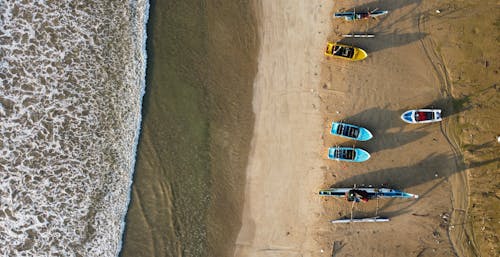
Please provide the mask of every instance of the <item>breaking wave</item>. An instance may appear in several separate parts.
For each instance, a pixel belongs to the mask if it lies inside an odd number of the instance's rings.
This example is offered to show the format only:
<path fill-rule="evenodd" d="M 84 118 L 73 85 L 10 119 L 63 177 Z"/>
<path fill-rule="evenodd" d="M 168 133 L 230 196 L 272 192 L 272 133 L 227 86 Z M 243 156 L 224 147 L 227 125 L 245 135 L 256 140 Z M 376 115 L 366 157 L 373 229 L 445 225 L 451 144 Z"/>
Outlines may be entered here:
<path fill-rule="evenodd" d="M 141 103 L 145 85 L 145 28 L 149 4 L 147 0 L 114 1 L 4 1 L 0 6 L 0 243 L 0 256 L 116 256 L 120 250 L 124 217 L 128 203 L 140 123 Z"/>

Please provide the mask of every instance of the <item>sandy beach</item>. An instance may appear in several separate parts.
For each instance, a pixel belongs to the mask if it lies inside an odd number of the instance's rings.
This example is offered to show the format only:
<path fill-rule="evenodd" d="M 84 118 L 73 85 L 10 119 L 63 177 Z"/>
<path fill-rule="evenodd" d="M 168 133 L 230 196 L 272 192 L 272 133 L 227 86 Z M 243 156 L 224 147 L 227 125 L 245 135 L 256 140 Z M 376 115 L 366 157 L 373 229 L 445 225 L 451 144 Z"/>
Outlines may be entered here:
<path fill-rule="evenodd" d="M 313 3 L 298 1 L 263 1 L 258 3 L 261 41 L 257 76 L 254 83 L 254 100 L 255 124 L 248 166 L 242 227 L 236 243 L 235 256 L 469 256 L 470 249 L 463 227 L 449 224 L 463 224 L 467 215 L 467 183 L 464 167 L 459 160 L 459 150 L 448 132 L 450 125 L 446 118 L 456 115 L 459 110 L 452 107 L 449 79 L 441 55 L 435 51 L 435 42 L 431 37 L 434 27 L 426 25 L 437 8 L 431 4 L 423 1 L 392 1 L 376 2 L 324 1 Z M 318 197 L 318 190 L 331 187 L 349 187 L 355 185 L 383 185 L 421 195 L 418 200 L 380 200 L 378 214 L 390 218 L 392 222 L 381 224 L 329 224 L 330 220 L 350 215 L 351 203 L 337 199 Z M 331 122 L 340 120 L 366 127 L 374 133 L 374 139 L 361 143 L 336 138 L 329 134 Z M 322 54 L 327 41 L 340 42 L 363 48 L 369 55 L 366 60 L 355 62 L 327 58 Z M 372 153 L 371 159 L 363 163 L 343 163 L 326 160 L 327 148 L 334 145 L 357 146 Z M 403 110 L 432 107 L 444 109 L 445 122 L 425 125 L 409 125 L 402 122 L 400 116 Z M 355 23 L 331 19 L 333 11 L 353 9 L 360 10 L 390 10 L 389 14 L 376 20 L 364 20 Z M 378 204 L 374 202 L 355 204 L 353 215 L 360 217 L 373 216 Z M 354 32 L 375 33 L 374 39 L 342 39 L 340 35 Z"/>
<path fill-rule="evenodd" d="M 320 78 L 323 44 L 330 27 L 329 13 L 334 5 L 330 0 L 315 4 L 302 1 L 286 1 L 263 1 L 255 8 L 259 11 L 258 18 L 261 22 L 259 30 L 260 47 L 258 70 L 254 85 L 254 99 L 255 123 L 251 151 L 248 164 L 242 227 L 236 243 L 235 256 L 310 256 L 320 253 L 320 242 L 316 241 L 318 228 L 317 224 L 322 210 L 321 199 L 316 196 L 318 187 L 323 180 L 323 174 L 321 170 L 322 120 L 318 90 Z"/>

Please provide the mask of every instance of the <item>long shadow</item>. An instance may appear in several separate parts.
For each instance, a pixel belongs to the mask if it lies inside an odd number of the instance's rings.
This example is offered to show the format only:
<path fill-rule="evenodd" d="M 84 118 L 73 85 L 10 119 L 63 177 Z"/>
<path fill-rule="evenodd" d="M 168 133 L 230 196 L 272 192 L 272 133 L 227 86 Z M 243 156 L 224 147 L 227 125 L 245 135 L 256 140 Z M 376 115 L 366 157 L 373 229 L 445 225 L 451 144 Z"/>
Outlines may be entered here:
<path fill-rule="evenodd" d="M 331 187 L 349 187 L 355 184 L 358 185 L 366 185 L 368 181 L 372 185 L 386 185 L 390 187 L 401 188 L 406 188 L 418 185 L 436 179 L 435 175 L 439 169 L 449 163 L 453 157 L 442 154 L 437 155 L 431 155 L 427 158 L 411 166 L 398 167 L 378 170 L 350 177 L 342 181 L 336 183 Z"/>
<path fill-rule="evenodd" d="M 368 52 L 369 54 L 389 48 L 397 47 L 409 44 L 413 42 L 421 40 L 429 34 L 420 32 L 408 33 L 388 33 L 387 29 L 399 23 L 412 19 L 413 21 L 413 26 L 418 27 L 418 20 L 414 10 L 409 8 L 404 14 L 400 14 L 397 19 L 390 19 L 391 12 L 410 6 L 414 6 L 414 9 L 418 7 L 422 0 L 399 1 L 397 0 L 386 0 L 382 1 L 375 1 L 343 10 L 348 11 L 356 10 L 358 12 L 364 12 L 376 9 L 381 10 L 389 10 L 388 14 L 377 18 L 375 21 L 358 21 L 356 27 L 368 25 L 366 33 L 376 33 L 376 37 L 368 41 L 354 38 L 343 38 L 340 42 L 348 45 L 352 45 L 360 47 Z M 362 31 L 353 31 L 353 33 L 359 33 Z M 398 30 L 401 31 L 402 27 L 398 26 Z"/>
<path fill-rule="evenodd" d="M 384 27 L 388 27 L 385 22 L 390 16 L 393 11 L 404 8 L 408 6 L 414 6 L 414 8 L 418 7 L 423 0 L 408 0 L 404 1 L 396 0 L 379 0 L 377 1 L 373 1 L 368 3 L 339 10 L 340 11 L 351 11 L 355 10 L 357 12 L 363 12 L 372 11 L 376 9 L 381 10 L 386 10 L 390 12 L 386 15 L 384 15 L 376 18 L 376 24 L 371 28 L 376 30 Z M 398 19 L 389 24 L 392 25 L 401 21 L 408 18 L 409 15 L 415 15 L 415 11 L 411 9 L 407 14 L 403 15 Z M 364 21 L 359 21 L 360 23 Z"/>
<path fill-rule="evenodd" d="M 407 106 L 404 110 L 417 109 L 442 109 L 442 118 L 450 117 L 459 113 L 465 111 L 472 109 L 472 106 L 470 102 L 470 96 L 466 96 L 459 98 L 455 98 L 447 96 L 442 98 L 438 99 L 426 104 L 418 105 Z M 408 101 L 412 98 L 408 98 L 404 101 Z"/>
<path fill-rule="evenodd" d="M 408 201 L 401 202 L 396 199 L 387 199 L 383 204 L 378 210 L 377 216 L 387 218 L 391 218 L 411 212 L 411 207 L 419 202 L 419 200 L 423 198 L 433 190 L 439 186 L 447 179 L 441 177 L 441 181 L 437 183 L 432 187 L 425 192 L 424 192 L 419 195 L 419 199 Z M 355 213 L 356 218 L 364 218 L 373 217 L 375 211 L 364 211 L 356 210 Z M 386 211 L 390 207 L 394 207 L 395 205 L 399 205 L 404 207 L 400 207 L 393 211 Z M 414 215 L 419 216 L 427 216 L 428 214 L 413 213 Z M 348 218 L 344 216 L 343 218 Z"/>
<path fill-rule="evenodd" d="M 369 186 L 382 186 L 395 189 L 403 189 L 423 184 L 435 180 L 441 180 L 421 194 L 419 199 L 423 198 L 446 181 L 448 177 L 456 173 L 463 172 L 464 168 L 457 167 L 455 168 L 449 168 L 449 163 L 454 162 L 453 156 L 442 154 L 431 154 L 428 158 L 408 167 L 407 166 L 401 167 L 377 170 L 364 174 L 357 175 L 331 185 L 332 188 L 338 188 L 351 187 L 356 184 L 358 187 Z M 418 199 L 408 203 L 400 203 L 406 206 L 394 211 L 387 212 L 383 210 L 394 205 L 395 199 L 390 199 L 379 209 L 380 215 L 386 217 L 393 217 L 410 212 L 410 207 L 417 203 Z M 468 167 L 472 168 L 479 167 L 500 161 L 500 157 L 489 160 L 471 163 Z M 356 217 L 368 217 L 373 216 L 373 212 L 366 212 L 356 211 Z"/>
<path fill-rule="evenodd" d="M 381 34 L 377 34 L 374 41 L 361 41 L 354 38 L 343 38 L 340 42 L 347 45 L 353 45 L 361 48 L 365 50 L 369 53 L 373 53 L 379 51 L 390 48 L 400 47 L 423 39 L 429 34 L 416 31 L 415 33 L 403 33 Z"/>
<path fill-rule="evenodd" d="M 403 131 L 404 126 L 409 126 L 401 120 L 400 117 L 404 110 L 399 110 L 395 111 L 377 107 L 375 108 L 367 109 L 355 115 L 345 118 L 344 122 L 350 123 L 364 127 L 370 130 L 373 134 L 374 138 L 367 142 L 357 142 L 358 145 L 372 153 L 398 147 L 418 140 L 429 134 L 429 132 L 425 131 L 426 126 L 417 128 L 417 129 L 410 131 Z"/>
<path fill-rule="evenodd" d="M 449 97 L 443 98 L 436 100 L 429 104 L 423 107 L 424 108 L 434 108 L 441 109 L 442 111 L 442 118 L 444 118 L 452 116 L 464 111 L 469 110 L 473 107 L 470 104 L 470 98 L 467 96 L 465 96 L 461 98 L 455 98 Z"/>
<path fill-rule="evenodd" d="M 463 171 L 463 168 L 451 169 L 447 166 L 454 161 L 453 156 L 442 154 L 431 154 L 425 159 L 411 166 L 398 167 L 378 170 L 350 177 L 342 181 L 336 183 L 331 187 L 350 187 L 355 184 L 358 185 L 367 185 L 368 182 L 371 185 L 386 185 L 398 189 L 403 189 L 419 185 L 437 179 L 444 177 L 448 177 L 456 173 Z M 480 167 L 492 163 L 500 161 L 500 157 L 489 160 L 471 163 L 470 168 Z"/>
<path fill-rule="evenodd" d="M 379 0 L 368 3 L 366 4 L 369 5 L 375 4 L 375 7 L 382 9 L 393 10 L 393 11 L 399 9 L 404 8 L 411 5 L 415 7 L 415 9 L 419 5 L 421 4 L 422 0 L 409 0 L 405 1 L 395 0 Z"/>
<path fill-rule="evenodd" d="M 338 10 L 341 11 L 349 11 L 356 10 L 356 12 L 360 12 L 373 11 L 374 9 L 383 10 L 388 10 L 390 16 L 390 12 L 399 9 L 403 8 L 410 5 L 415 5 L 416 8 L 422 1 L 423 0 L 407 0 L 403 1 L 397 0 L 376 0 L 378 1 L 374 1 L 360 5 L 355 6 Z M 387 15 L 385 16 L 380 16 L 382 17 L 386 17 Z M 381 19 L 380 17 L 379 20 Z"/>
<path fill-rule="evenodd" d="M 491 141 L 478 145 L 466 145 L 464 146 L 467 151 L 474 152 L 480 152 L 485 149 L 493 149 L 494 146 L 495 148 L 495 143 Z"/>
<path fill-rule="evenodd" d="M 374 32 L 382 32 L 383 35 L 384 28 L 388 28 L 394 25 L 399 24 L 409 19 L 414 19 L 414 17 L 418 17 L 415 9 L 419 6 L 422 0 L 411 0 L 407 1 L 389 0 L 380 0 L 378 1 L 372 2 L 365 5 L 373 5 L 377 7 L 382 10 L 388 10 L 389 14 L 384 17 L 383 16 L 384 20 L 380 18 L 380 22 L 377 22 L 376 25 L 371 28 Z M 414 8 L 409 10 L 404 14 L 400 15 L 398 19 L 387 20 L 390 16 L 391 12 L 408 7 L 411 6 Z M 418 21 L 415 19 L 414 21 L 416 26 Z M 400 29 L 404 29 L 399 26 L 398 27 Z M 364 6 L 360 6 L 361 9 Z"/>
<path fill-rule="evenodd" d="M 448 118 L 459 113 L 471 109 L 468 96 L 457 99 L 449 97 L 438 99 L 428 104 L 420 106 L 414 106 L 396 111 L 378 107 L 365 110 L 355 115 L 343 119 L 343 122 L 350 123 L 364 127 L 370 130 L 373 134 L 374 138 L 367 142 L 357 142 L 356 144 L 372 153 L 395 148 L 422 139 L 430 133 L 425 129 L 433 124 L 419 125 L 414 129 L 409 131 L 404 131 L 404 126 L 415 126 L 413 125 L 404 123 L 399 116 L 405 111 L 410 109 L 433 108 L 442 109 L 442 118 Z"/>

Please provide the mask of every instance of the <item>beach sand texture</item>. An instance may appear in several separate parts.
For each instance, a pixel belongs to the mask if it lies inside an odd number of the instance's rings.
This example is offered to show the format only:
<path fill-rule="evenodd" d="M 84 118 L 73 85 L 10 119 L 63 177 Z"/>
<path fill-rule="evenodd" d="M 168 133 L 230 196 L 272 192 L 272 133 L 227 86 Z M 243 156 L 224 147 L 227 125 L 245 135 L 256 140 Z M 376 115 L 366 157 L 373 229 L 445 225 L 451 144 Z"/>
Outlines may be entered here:
<path fill-rule="evenodd" d="M 254 85 L 255 126 L 248 166 L 242 227 L 236 243 L 235 256 L 364 256 L 461 256 L 468 251 L 461 225 L 448 230 L 450 220 L 458 222 L 456 214 L 467 210 L 467 188 L 464 169 L 457 159 L 457 151 L 446 133 L 448 124 L 409 125 L 402 122 L 399 117 L 404 110 L 427 107 L 449 107 L 445 76 L 435 55 L 429 29 L 422 24 L 435 10 L 431 3 L 420 1 L 389 1 L 364 1 L 324 1 L 312 4 L 299 1 L 263 1 L 259 3 L 259 11 L 261 47 L 257 75 Z M 378 214 L 391 218 L 391 222 L 384 224 L 329 224 L 330 220 L 350 215 L 351 204 L 340 200 L 319 197 L 316 192 L 329 186 L 346 187 L 355 184 L 378 185 L 382 184 L 420 195 L 419 200 L 381 200 Z M 323 57 L 323 51 L 327 40 L 351 44 L 365 49 L 369 55 L 366 60 L 356 63 Z M 354 142 L 334 137 L 329 134 L 331 120 L 341 120 L 366 127 L 374 133 L 374 139 L 367 142 Z M 326 160 L 326 149 L 333 145 L 351 146 L 354 144 L 372 153 L 372 158 L 364 163 L 343 163 Z M 354 23 L 330 18 L 334 11 L 354 9 L 359 10 L 387 9 L 391 13 L 377 20 L 367 20 Z M 356 204 L 354 214 L 357 218 L 374 215 L 377 203 Z M 353 32 L 374 32 L 377 36 L 373 39 L 341 39 L 339 35 Z M 444 115 L 453 115 L 453 109 L 448 108 Z"/>
<path fill-rule="evenodd" d="M 459 165 L 466 168 L 467 182 L 468 209 L 455 212 L 452 224 L 464 224 L 465 230 L 454 230 L 453 240 L 463 240 L 463 244 L 456 244 L 457 252 L 463 252 L 462 256 L 500 256 L 499 234 L 500 230 L 500 193 L 498 185 L 500 176 L 500 145 L 497 140 L 500 121 L 497 117 L 500 110 L 500 90 L 497 84 L 500 79 L 499 70 L 499 27 L 498 16 L 490 15 L 491 10 L 498 9 L 498 2 L 491 0 L 457 1 L 447 1 L 431 2 L 432 6 L 431 10 L 439 10 L 439 12 L 429 12 L 423 26 L 425 30 L 432 32 L 429 42 L 435 50 L 435 55 L 444 78 L 445 94 L 452 96 L 451 103 L 454 109 L 453 114 L 445 120 L 444 128 L 450 136 L 455 149 L 459 150 L 463 160 Z M 457 211 L 461 207 L 456 206 Z"/>
<path fill-rule="evenodd" d="M 295 1 L 281 0 L 259 2 L 257 7 L 260 24 L 260 47 L 258 70 L 254 85 L 254 99 L 255 123 L 248 168 L 242 227 L 236 243 L 235 256 L 308 256 L 314 251 L 319 250 L 316 234 L 315 224 L 322 207 L 316 191 L 324 177 L 320 169 L 321 159 L 319 152 L 321 144 L 321 114 L 319 110 L 319 101 L 318 89 L 324 40 L 330 28 L 328 15 L 333 6 L 331 0 L 315 4 L 305 1 Z"/>

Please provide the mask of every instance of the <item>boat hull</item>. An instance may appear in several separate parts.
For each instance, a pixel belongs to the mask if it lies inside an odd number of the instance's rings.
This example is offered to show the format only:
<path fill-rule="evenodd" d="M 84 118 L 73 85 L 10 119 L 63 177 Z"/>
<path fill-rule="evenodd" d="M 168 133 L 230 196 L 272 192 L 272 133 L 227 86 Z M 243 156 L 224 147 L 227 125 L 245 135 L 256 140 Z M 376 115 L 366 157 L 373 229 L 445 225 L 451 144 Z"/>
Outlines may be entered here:
<path fill-rule="evenodd" d="M 366 161 L 371 157 L 369 153 L 363 149 L 350 147 L 333 147 L 328 149 L 328 158 L 332 160 L 351 162 L 362 162 Z M 345 155 L 341 155 L 339 158 L 339 154 L 335 151 L 341 151 L 339 152 L 346 151 L 354 151 L 354 155 L 353 158 L 345 157 L 341 157 Z M 351 155 L 346 155 L 349 156 Z"/>
<path fill-rule="evenodd" d="M 439 109 L 419 109 L 415 110 L 409 110 L 405 112 L 401 115 L 401 118 L 404 122 L 412 124 L 419 124 L 437 122 L 442 121 L 441 110 Z M 424 116 L 426 117 L 421 117 Z"/>
<path fill-rule="evenodd" d="M 359 61 L 365 59 L 368 55 L 363 49 L 356 47 L 337 43 L 327 42 L 327 47 L 325 51 L 325 55 L 331 57 L 353 61 Z M 334 51 L 336 50 L 334 50 L 336 46 L 352 49 L 353 53 L 352 56 L 347 57 L 340 55 L 335 54 Z"/>
<path fill-rule="evenodd" d="M 369 199 L 380 198 L 419 198 L 419 196 L 415 194 L 408 193 L 401 191 L 388 188 L 373 188 L 370 187 L 366 188 L 357 188 L 355 189 L 367 192 L 369 196 Z M 354 188 L 329 188 L 331 189 L 322 190 L 318 193 L 323 196 L 345 197 L 348 192 Z"/>
<path fill-rule="evenodd" d="M 332 122 L 332 127 L 330 132 L 332 135 L 336 135 L 342 137 L 351 139 L 359 141 L 365 141 L 369 140 L 374 137 L 373 136 L 371 132 L 368 129 L 350 124 L 334 122 Z M 345 135 L 341 133 L 338 133 L 339 129 L 339 126 L 342 126 L 351 127 L 357 130 L 359 131 L 357 132 L 355 137 L 353 136 Z"/>
<path fill-rule="evenodd" d="M 334 13 L 333 17 L 336 18 L 342 18 L 346 20 L 347 21 L 351 21 L 364 19 L 373 18 L 379 16 L 384 15 L 388 13 L 388 11 L 384 10 L 384 11 L 364 12 L 342 12 Z"/>

